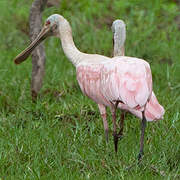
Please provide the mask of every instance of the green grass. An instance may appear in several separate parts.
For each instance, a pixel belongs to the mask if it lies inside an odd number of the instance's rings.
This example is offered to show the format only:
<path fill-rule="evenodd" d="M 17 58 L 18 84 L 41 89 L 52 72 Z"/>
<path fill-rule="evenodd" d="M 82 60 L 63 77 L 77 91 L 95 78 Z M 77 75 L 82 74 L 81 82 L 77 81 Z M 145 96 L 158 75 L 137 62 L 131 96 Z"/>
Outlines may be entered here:
<path fill-rule="evenodd" d="M 178 7 L 173 1 L 163 0 L 144 1 L 146 0 L 130 1 L 123 0 L 83 1 L 74 0 L 72 1 L 62 0 L 59 8 L 55 7 L 45 9 L 43 19 L 54 13 L 59 13 L 66 17 L 72 25 L 74 40 L 78 48 L 83 52 L 104 54 L 108 56 L 112 56 L 112 35 L 110 27 L 113 20 L 120 18 L 126 22 L 127 28 L 126 55 L 133 56 L 146 59 L 151 65 L 153 76 L 154 89 L 159 101 L 164 107 L 166 111 L 164 120 L 154 123 L 148 123 L 145 141 L 145 153 L 142 164 L 134 166 L 129 172 L 125 169 L 135 162 L 139 150 L 140 120 L 130 114 L 126 115 L 125 128 L 125 135 L 119 144 L 118 154 L 115 156 L 112 135 L 108 144 L 105 143 L 102 121 L 96 104 L 82 94 L 76 80 L 74 68 L 64 55 L 58 39 L 50 38 L 45 41 L 47 58 L 46 69 L 46 74 L 40 96 L 36 104 L 32 104 L 30 93 L 31 71 L 31 63 L 30 59 L 17 67 L 12 60 L 17 54 L 29 44 L 28 31 L 28 16 L 32 0 L 13 0 L 9 1 L 1 0 L 0 5 L 1 14 L 0 19 L 0 113 L 0 179 L 114 179 L 180 179 L 180 173 L 180 80 L 180 37 L 176 17 L 180 15 Z M 112 130 L 112 123 L 109 110 L 109 125 Z M 58 93 L 63 93 L 59 98 Z"/>

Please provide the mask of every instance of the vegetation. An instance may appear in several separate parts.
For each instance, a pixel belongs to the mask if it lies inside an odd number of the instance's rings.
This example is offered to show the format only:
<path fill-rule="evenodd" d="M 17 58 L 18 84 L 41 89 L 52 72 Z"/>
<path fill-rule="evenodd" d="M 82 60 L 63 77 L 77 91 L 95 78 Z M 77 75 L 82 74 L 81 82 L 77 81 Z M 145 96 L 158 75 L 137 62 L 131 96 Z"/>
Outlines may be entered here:
<path fill-rule="evenodd" d="M 72 26 L 75 44 L 83 52 L 104 54 L 102 55 L 112 56 L 112 35 L 110 27 L 113 20 L 119 18 L 124 20 L 127 25 L 126 55 L 145 59 L 150 63 L 153 75 L 154 91 L 160 103 L 164 106 L 166 113 L 163 120 L 156 123 L 148 123 L 145 141 L 145 153 L 142 163 L 133 167 L 128 172 L 126 168 L 133 164 L 136 160 L 139 149 L 140 120 L 130 114 L 126 115 L 124 139 L 120 140 L 118 154 L 115 154 L 112 137 L 107 145 L 105 141 L 102 121 L 96 104 L 82 94 L 76 80 L 75 69 L 65 56 L 60 45 L 60 41 L 55 38 L 50 38 L 45 41 L 47 58 L 45 79 L 43 88 L 36 104 L 32 103 L 30 93 L 31 71 L 31 58 L 18 67 L 13 62 L 14 57 L 29 44 L 28 31 L 28 17 L 32 0 L 0 0 L 0 36 L 1 40 L 0 47 L 0 179 L 109 179 L 180 179 L 180 173 L 180 92 L 180 39 L 177 18 L 180 14 L 179 8 L 175 1 L 165 0 L 154 0 L 150 1 L 140 0 L 135 1 L 117 0 L 88 1 L 84 0 L 61 0 L 59 7 L 46 8 L 43 16 L 45 20 L 50 14 L 58 13 L 67 18 Z M 112 122 L 109 112 L 109 125 L 112 129 Z"/>

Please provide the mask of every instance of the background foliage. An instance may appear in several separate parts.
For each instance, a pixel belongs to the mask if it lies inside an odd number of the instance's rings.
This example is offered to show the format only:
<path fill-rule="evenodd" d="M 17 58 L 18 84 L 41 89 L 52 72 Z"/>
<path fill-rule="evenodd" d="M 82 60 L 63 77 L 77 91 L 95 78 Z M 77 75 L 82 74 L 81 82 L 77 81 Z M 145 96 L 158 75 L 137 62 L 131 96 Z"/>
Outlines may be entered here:
<path fill-rule="evenodd" d="M 127 26 L 126 55 L 146 59 L 151 65 L 153 75 L 154 89 L 159 101 L 165 108 L 166 112 L 164 120 L 154 123 L 148 123 L 145 142 L 145 154 L 142 165 L 133 167 L 129 172 L 125 168 L 135 163 L 139 147 L 139 120 L 130 114 L 126 115 L 125 135 L 119 144 L 119 151 L 115 156 L 112 137 L 107 145 L 105 141 L 102 122 L 96 104 L 81 93 L 75 77 L 75 69 L 65 56 L 60 45 L 60 41 L 55 38 L 50 38 L 45 41 L 47 59 L 45 80 L 37 104 L 33 104 L 30 97 L 31 63 L 30 59 L 19 66 L 14 65 L 13 58 L 29 44 L 28 31 L 28 18 L 32 0 L 0 0 L 0 7 L 0 106 L 0 179 L 176 179 L 180 178 L 180 115 L 179 111 L 180 107 L 180 32 L 178 28 L 180 12 L 177 2 L 168 0 L 154 0 L 150 1 L 140 0 L 135 1 L 131 0 L 97 0 L 80 0 L 61 0 L 60 5 L 45 9 L 43 19 L 54 13 L 58 13 L 67 18 L 72 26 L 75 44 L 83 52 L 102 54 L 108 56 L 112 56 L 112 35 L 110 27 L 113 21 L 118 18 L 123 19 Z M 109 124 L 112 128 L 111 116 L 109 112 Z"/>

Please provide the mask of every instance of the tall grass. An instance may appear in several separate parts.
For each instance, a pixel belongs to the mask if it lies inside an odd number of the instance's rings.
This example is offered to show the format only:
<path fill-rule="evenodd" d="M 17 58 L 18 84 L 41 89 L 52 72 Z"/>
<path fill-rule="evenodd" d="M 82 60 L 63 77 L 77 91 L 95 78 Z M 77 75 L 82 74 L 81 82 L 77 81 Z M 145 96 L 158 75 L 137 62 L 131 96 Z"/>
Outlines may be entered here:
<path fill-rule="evenodd" d="M 43 19 L 54 13 L 59 13 L 68 19 L 72 27 L 75 44 L 83 52 L 102 54 L 108 56 L 112 56 L 112 35 L 110 27 L 113 20 L 120 18 L 126 22 L 127 28 L 126 55 L 145 59 L 150 63 L 153 75 L 153 88 L 160 102 L 166 110 L 164 120 L 154 123 L 148 123 L 145 141 L 145 153 L 142 164 L 134 167 L 129 171 L 125 169 L 135 162 L 139 148 L 140 122 L 137 118 L 129 114 L 126 116 L 125 127 L 125 135 L 119 144 L 118 155 L 115 154 L 112 137 L 107 145 L 105 141 L 102 122 L 96 104 L 82 94 L 76 80 L 74 68 L 64 55 L 58 39 L 54 38 L 47 39 L 45 43 L 47 60 L 46 65 L 46 74 L 40 96 L 36 104 L 32 104 L 30 94 L 31 68 L 30 59 L 19 66 L 14 65 L 13 58 L 29 44 L 28 31 L 28 23 L 29 9 L 33 0 L 14 0 L 8 1 L 0 0 L 0 37 L 1 41 L 0 46 L 0 179 L 125 179 L 180 179 L 180 111 L 180 63 L 179 59 L 180 39 L 176 18 L 180 14 L 178 7 L 174 1 L 162 0 L 145 1 L 141 0 L 136 1 L 116 0 L 91 1 L 61 0 L 59 7 L 45 8 Z M 112 121 L 109 113 L 109 126 L 112 127 Z"/>

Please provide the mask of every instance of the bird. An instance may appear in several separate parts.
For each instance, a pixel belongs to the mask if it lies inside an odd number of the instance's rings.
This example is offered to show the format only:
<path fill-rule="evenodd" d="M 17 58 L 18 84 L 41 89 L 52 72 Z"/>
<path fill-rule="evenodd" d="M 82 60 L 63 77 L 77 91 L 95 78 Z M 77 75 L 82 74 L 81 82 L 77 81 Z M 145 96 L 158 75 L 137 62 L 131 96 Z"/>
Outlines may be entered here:
<path fill-rule="evenodd" d="M 54 36 L 60 38 L 62 48 L 65 54 L 71 63 L 75 66 L 76 70 L 76 77 L 79 84 L 81 90 L 83 94 L 87 96 L 97 103 L 101 116 L 102 116 L 104 125 L 106 125 L 106 108 L 109 107 L 112 115 L 113 128 L 114 144 L 115 144 L 118 137 L 116 119 L 116 111 L 118 106 L 125 106 L 134 110 L 142 111 L 142 120 L 140 144 L 140 149 L 138 157 L 140 160 L 143 154 L 145 125 L 147 123 L 145 122 L 150 120 L 148 117 L 148 111 L 146 111 L 146 108 L 150 102 L 152 94 L 152 76 L 150 67 L 149 63 L 142 59 L 134 57 L 123 56 L 109 57 L 97 54 L 90 54 L 84 53 L 77 49 L 74 43 L 72 35 L 72 30 L 70 25 L 68 21 L 61 15 L 57 14 L 53 14 L 47 18 L 43 27 L 36 39 L 24 50 L 18 55 L 14 59 L 15 64 L 19 64 L 26 60 L 31 53 L 37 45 L 50 36 Z M 159 119 L 163 118 L 164 113 L 161 109 L 159 103 L 155 105 L 158 118 Z M 108 129 L 105 129 L 105 134 L 108 134 Z"/>
<path fill-rule="evenodd" d="M 113 56 L 124 56 L 125 52 L 124 44 L 126 39 L 126 26 L 123 20 L 118 19 L 114 21 L 113 22 L 111 27 L 113 34 Z M 120 129 L 118 135 L 114 138 L 115 152 L 117 152 L 118 140 L 122 139 L 123 135 L 124 122 L 125 116 L 125 112 L 128 111 L 128 106 L 124 108 L 127 108 L 125 109 L 124 109 L 120 106 L 123 106 L 119 104 L 118 107 L 119 108 L 121 109 L 121 114 L 119 126 Z M 105 141 L 108 141 L 108 137 L 106 138 L 107 140 Z M 105 135 L 107 136 L 109 135 Z"/>
<path fill-rule="evenodd" d="M 124 45 L 126 38 L 126 26 L 123 20 L 119 19 L 118 19 L 114 21 L 113 22 L 111 27 L 113 34 L 113 47 L 114 49 L 113 54 L 114 58 L 116 56 L 124 56 L 125 54 L 125 50 Z M 146 111 L 148 112 L 146 115 L 146 119 L 147 117 L 149 121 L 154 121 L 159 119 L 162 118 L 165 112 L 164 108 L 159 104 L 154 92 L 152 90 L 152 94 L 150 99 L 146 106 Z M 129 107 L 124 105 L 122 106 L 117 107 L 120 108 L 122 111 L 120 122 L 120 126 L 119 137 L 121 139 L 123 135 L 123 129 L 125 112 L 127 112 L 127 111 L 133 114 L 139 118 L 142 119 L 142 112 L 141 110 L 129 108 Z"/>

